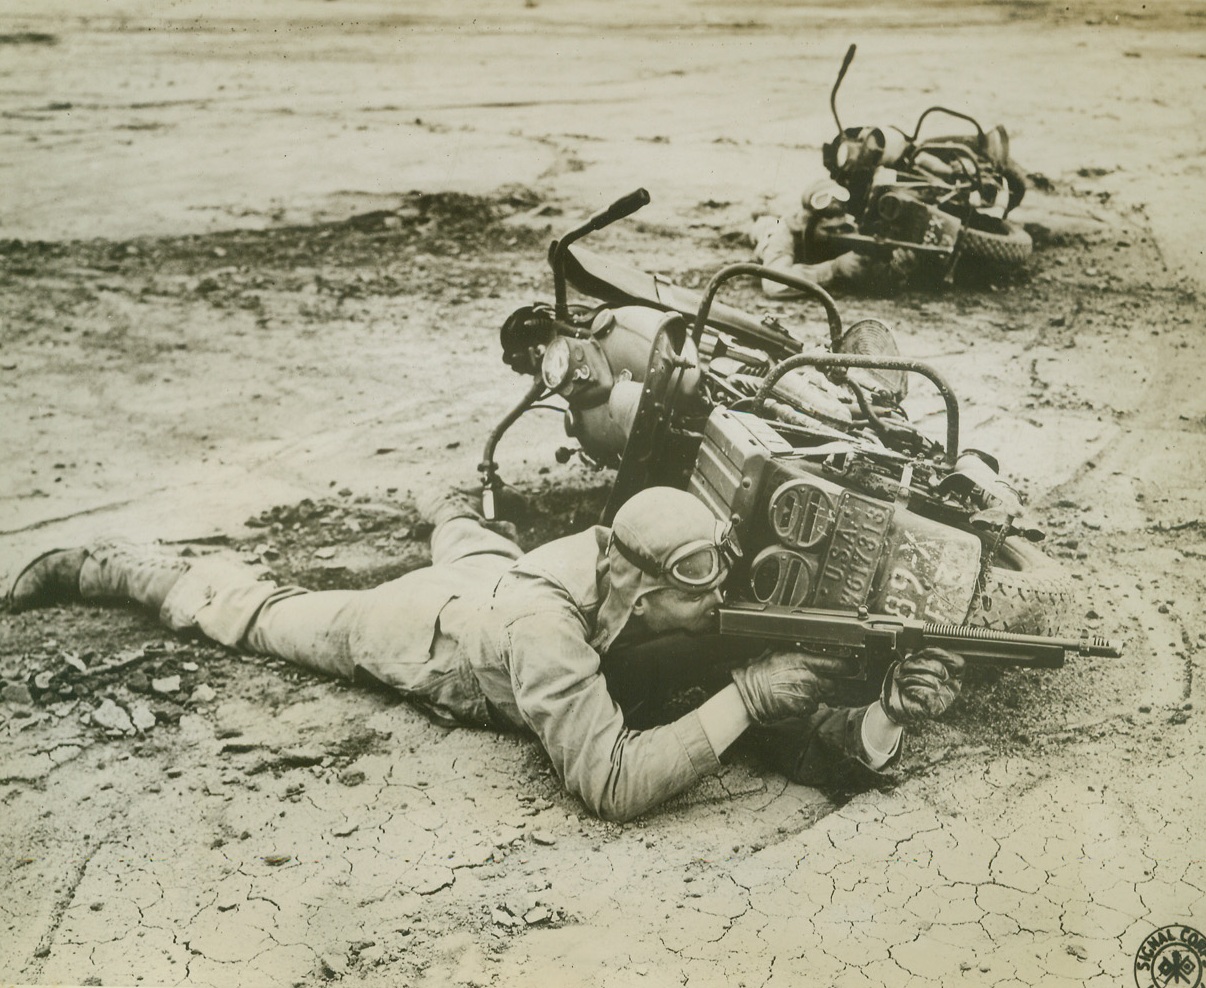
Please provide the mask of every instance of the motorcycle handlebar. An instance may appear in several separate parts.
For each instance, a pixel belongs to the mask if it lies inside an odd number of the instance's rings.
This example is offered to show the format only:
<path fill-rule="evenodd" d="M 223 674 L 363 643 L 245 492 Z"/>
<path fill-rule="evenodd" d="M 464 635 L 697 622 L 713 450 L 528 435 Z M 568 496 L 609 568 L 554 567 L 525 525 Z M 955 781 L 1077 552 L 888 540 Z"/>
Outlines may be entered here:
<path fill-rule="evenodd" d="M 830 103 L 831 111 L 838 129 L 839 137 L 843 132 L 841 123 L 836 106 L 836 96 L 839 88 L 855 56 L 856 50 L 856 45 L 852 43 L 846 53 L 830 95 Z"/>
<path fill-rule="evenodd" d="M 582 225 L 564 235 L 552 244 L 550 250 L 550 261 L 554 276 L 555 316 L 563 321 L 568 315 L 565 269 L 565 258 L 569 246 L 583 235 L 600 229 L 635 212 L 652 201 L 647 189 L 638 188 L 593 215 Z"/>
<path fill-rule="evenodd" d="M 591 216 L 583 228 L 583 232 L 597 230 L 618 220 L 627 217 L 649 203 L 651 199 L 649 192 L 643 188 L 639 188 L 620 198 L 607 207 Z"/>

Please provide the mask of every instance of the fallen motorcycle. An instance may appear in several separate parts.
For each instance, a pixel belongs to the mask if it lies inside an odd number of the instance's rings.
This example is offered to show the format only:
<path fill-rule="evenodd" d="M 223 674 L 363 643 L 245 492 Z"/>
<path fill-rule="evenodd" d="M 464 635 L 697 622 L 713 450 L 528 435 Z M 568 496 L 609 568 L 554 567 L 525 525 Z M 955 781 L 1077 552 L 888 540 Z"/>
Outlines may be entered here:
<path fill-rule="evenodd" d="M 877 319 L 863 319 L 846 328 L 830 294 L 809 282 L 754 264 L 733 264 L 718 271 L 700 293 L 606 259 L 576 244 L 581 237 L 634 212 L 650 200 L 638 189 L 555 241 L 549 250 L 555 301 L 524 306 L 507 318 L 500 335 L 505 364 L 533 380 L 526 394 L 489 435 L 480 467 L 488 517 L 502 484 L 494 454 L 503 435 L 527 410 L 556 400 L 564 410 L 566 432 L 586 460 L 617 471 L 601 521 L 606 525 L 624 501 L 648 485 L 668 485 L 692 491 L 733 528 L 743 556 L 731 568 L 721 620 L 736 635 L 782 639 L 808 627 L 791 619 L 821 613 L 861 616 L 880 629 L 906 621 L 972 627 L 979 637 L 1061 635 L 1072 600 L 1070 579 L 1033 544 L 1043 534 L 1025 524 L 1020 496 L 1001 477 L 993 456 L 961 446 L 959 404 L 951 386 L 934 367 L 900 355 L 890 329 Z M 743 277 L 771 279 L 790 286 L 823 311 L 829 332 L 824 347 L 799 338 L 771 319 L 759 319 L 715 300 L 721 286 Z M 927 379 L 945 403 L 945 439 L 931 439 L 910 422 L 903 405 L 912 379 Z M 999 664 L 1061 665 L 1069 639 L 1060 647 L 1025 642 L 981 657 Z M 1117 654 L 1116 647 L 1096 639 L 1085 654 Z M 592 300 L 569 304 L 569 284 Z M 830 634 L 854 634 L 852 627 L 833 625 Z"/>
<path fill-rule="evenodd" d="M 895 127 L 842 127 L 835 99 L 856 52 L 856 45 L 850 45 L 830 95 L 830 106 L 839 133 L 823 147 L 822 160 L 837 189 L 819 189 L 807 204 L 811 220 L 803 236 L 804 262 L 815 263 L 849 251 L 927 271 L 951 281 L 959 264 L 1005 269 L 1021 266 L 1032 253 L 1032 239 L 1022 227 L 1006 218 L 1026 194 L 1025 174 L 1011 158 L 1006 130 L 1000 125 L 986 131 L 972 116 L 940 106 L 924 109 L 910 133 Z M 927 118 L 938 115 L 952 117 L 970 125 L 974 132 L 922 139 L 920 133 Z"/>

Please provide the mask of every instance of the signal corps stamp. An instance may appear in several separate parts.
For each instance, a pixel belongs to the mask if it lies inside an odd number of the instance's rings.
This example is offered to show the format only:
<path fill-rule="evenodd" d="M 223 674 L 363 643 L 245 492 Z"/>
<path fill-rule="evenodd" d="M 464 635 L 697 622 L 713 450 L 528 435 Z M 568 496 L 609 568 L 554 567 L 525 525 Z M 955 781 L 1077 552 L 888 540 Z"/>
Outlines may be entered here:
<path fill-rule="evenodd" d="M 1134 969 L 1137 988 L 1198 988 L 1202 987 L 1206 962 L 1206 936 L 1193 928 L 1179 923 L 1157 929 L 1142 942 L 1136 956 Z"/>

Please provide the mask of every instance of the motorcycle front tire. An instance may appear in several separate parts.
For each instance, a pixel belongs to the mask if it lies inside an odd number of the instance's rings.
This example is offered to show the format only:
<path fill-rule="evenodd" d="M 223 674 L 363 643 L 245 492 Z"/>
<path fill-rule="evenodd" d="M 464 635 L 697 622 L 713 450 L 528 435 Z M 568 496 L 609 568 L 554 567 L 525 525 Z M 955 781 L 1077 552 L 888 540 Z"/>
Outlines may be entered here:
<path fill-rule="evenodd" d="M 1031 255 L 1033 248 L 1032 239 L 1024 228 L 1007 220 L 981 221 L 982 228 L 966 224 L 961 231 L 962 247 L 961 257 L 974 260 L 1000 268 L 1010 268 L 1022 265 Z"/>
<path fill-rule="evenodd" d="M 1075 598 L 1073 581 L 1064 568 L 1033 545 L 1019 538 L 1011 537 L 1003 543 L 988 574 L 985 587 L 968 615 L 966 624 L 1017 634 L 1060 636 L 1070 633 L 1070 620 Z"/>

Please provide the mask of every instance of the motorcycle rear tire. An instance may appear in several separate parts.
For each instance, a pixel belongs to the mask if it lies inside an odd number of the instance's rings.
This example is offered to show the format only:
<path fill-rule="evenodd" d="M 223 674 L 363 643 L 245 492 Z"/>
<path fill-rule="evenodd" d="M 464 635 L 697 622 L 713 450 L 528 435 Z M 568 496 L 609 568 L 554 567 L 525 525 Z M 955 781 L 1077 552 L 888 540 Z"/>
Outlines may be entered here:
<path fill-rule="evenodd" d="M 967 624 L 1015 634 L 1062 636 L 1069 633 L 1069 622 L 1075 598 L 1073 582 L 1063 567 L 1032 545 L 1018 538 L 1008 538 L 1004 542 L 988 575 L 985 588 L 967 618 Z"/>
<path fill-rule="evenodd" d="M 966 224 L 961 233 L 962 241 L 962 256 L 1002 268 L 1020 266 L 1030 257 L 1034 245 L 1029 234 L 1022 227 L 1007 220 L 994 221 L 991 229 L 979 229 Z"/>

